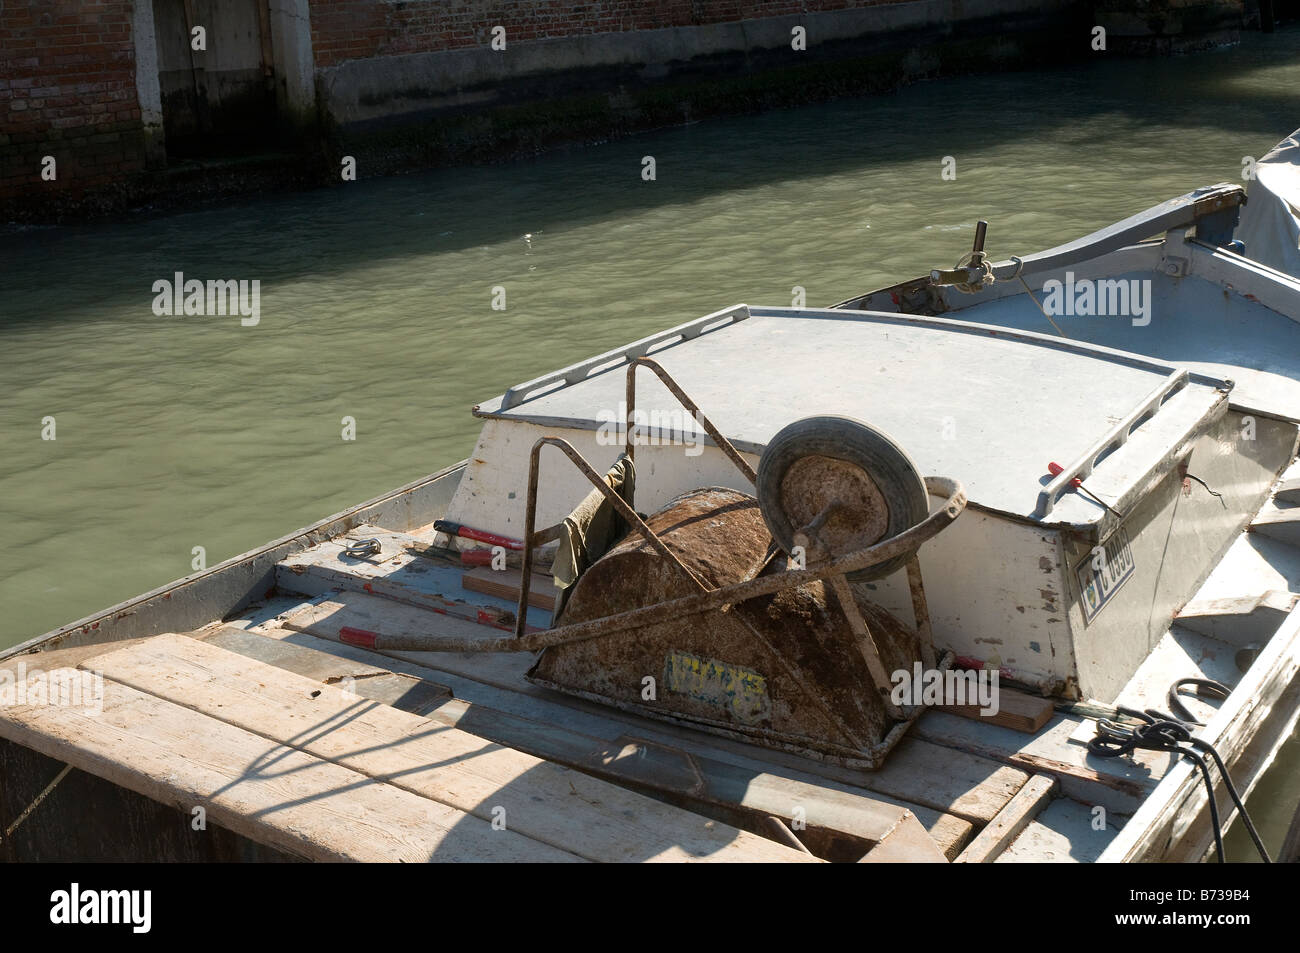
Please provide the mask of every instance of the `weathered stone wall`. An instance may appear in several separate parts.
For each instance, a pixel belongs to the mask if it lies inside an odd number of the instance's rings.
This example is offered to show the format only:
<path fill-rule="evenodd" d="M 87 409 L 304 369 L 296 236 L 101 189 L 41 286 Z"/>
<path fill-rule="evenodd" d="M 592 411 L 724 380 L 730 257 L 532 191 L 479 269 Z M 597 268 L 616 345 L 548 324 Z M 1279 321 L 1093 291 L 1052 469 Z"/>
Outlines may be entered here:
<path fill-rule="evenodd" d="M 976 70 L 1039 67 L 1088 56 L 1092 25 L 1106 24 L 1115 52 L 1161 53 L 1231 40 L 1256 0 L 471 0 L 77 0 L 0 0 L 0 219 L 42 217 L 43 210 L 66 208 L 74 215 L 131 202 L 226 190 L 284 182 L 338 177 L 338 155 L 364 158 L 364 174 L 534 152 L 560 142 L 589 141 L 679 122 L 892 88 L 911 80 Z M 242 156 L 241 169 L 167 166 L 181 156 Z M 206 26 L 209 48 L 198 53 L 185 47 L 194 20 Z M 56 178 L 41 177 L 46 155 L 54 157 Z M 288 147 L 301 153 L 295 160 L 274 157 Z"/>
<path fill-rule="evenodd" d="M 136 68 L 132 24 L 133 4 L 127 0 L 6 0 L 0 7 L 0 197 L 11 195 L 35 196 L 62 190 L 72 182 L 85 189 L 106 184 L 145 167 L 146 139 L 136 85 Z M 42 178 L 44 156 L 54 157 L 53 180 Z"/>
<path fill-rule="evenodd" d="M 980 36 L 999 31 L 1009 36 L 1056 23 L 1080 10 L 1079 0 L 908 0 L 886 4 L 869 0 L 734 0 L 722 3 L 699 0 L 574 0 L 520 4 L 489 0 L 393 3 L 370 0 L 310 0 L 312 35 L 321 106 L 331 121 L 343 125 L 457 108 L 546 100 L 572 92 L 611 92 L 691 76 L 752 74 L 770 69 L 790 69 L 882 49 L 929 45 L 937 36 L 960 40 L 962 31 L 981 23 Z M 792 32 L 797 27 L 805 31 L 805 49 L 794 50 Z M 491 45 L 495 27 L 503 28 L 504 50 Z M 1079 49 L 1086 49 L 1087 34 L 1079 31 Z"/>
<path fill-rule="evenodd" d="M 542 0 L 528 4 L 503 0 L 463 0 L 448 2 L 375 2 L 371 0 L 311 0 L 313 46 L 319 67 L 330 67 L 347 60 L 487 46 L 492 25 L 504 26 L 511 41 L 522 42 L 705 25 L 884 5 L 888 0 L 623 0 Z M 905 0 L 902 5 L 919 5 Z"/>

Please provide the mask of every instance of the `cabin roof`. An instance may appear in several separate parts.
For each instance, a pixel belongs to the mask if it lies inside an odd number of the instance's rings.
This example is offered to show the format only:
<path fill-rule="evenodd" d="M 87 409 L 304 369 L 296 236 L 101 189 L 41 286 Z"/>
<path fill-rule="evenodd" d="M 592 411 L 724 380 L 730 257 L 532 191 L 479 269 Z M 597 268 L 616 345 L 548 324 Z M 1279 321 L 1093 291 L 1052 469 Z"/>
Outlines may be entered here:
<path fill-rule="evenodd" d="M 1070 468 L 1124 431 L 1124 443 L 1088 477 L 1089 488 L 1118 496 L 1141 480 L 1220 405 L 1230 383 L 1185 372 L 1163 362 L 1027 332 L 904 315 L 822 309 L 759 308 L 740 305 L 519 386 L 475 409 L 479 416 L 593 430 L 621 416 L 628 358 L 649 352 L 739 449 L 758 453 L 785 424 L 807 416 L 830 413 L 857 418 L 891 435 L 911 456 L 923 474 L 960 478 L 973 503 L 1029 519 L 1046 517 L 1040 496 L 1049 481 L 1049 460 Z M 655 435 L 680 434 L 681 407 L 653 373 L 638 372 L 637 407 L 659 417 Z M 1097 523 L 1104 510 L 1068 492 L 1050 504 L 1051 522 Z M 1126 433 L 1148 405 L 1151 419 Z M 1162 401 L 1151 397 L 1162 390 L 1172 394 Z"/>
<path fill-rule="evenodd" d="M 1070 338 L 1165 360 L 1233 381 L 1232 402 L 1237 408 L 1300 419 L 1300 322 L 1248 296 L 1249 287 L 1233 287 L 1192 274 L 1175 278 L 1157 272 L 1132 270 L 1115 275 L 1121 280 L 1148 279 L 1151 283 L 1150 324 L 1137 325 L 1125 320 L 1058 318 Z M 957 301 L 961 308 L 948 312 L 959 319 L 1011 329 L 1046 329 L 1046 324 L 1036 304 L 1020 290 L 1004 296 Z M 1239 284 L 1250 275 L 1245 270 L 1237 279 Z"/>

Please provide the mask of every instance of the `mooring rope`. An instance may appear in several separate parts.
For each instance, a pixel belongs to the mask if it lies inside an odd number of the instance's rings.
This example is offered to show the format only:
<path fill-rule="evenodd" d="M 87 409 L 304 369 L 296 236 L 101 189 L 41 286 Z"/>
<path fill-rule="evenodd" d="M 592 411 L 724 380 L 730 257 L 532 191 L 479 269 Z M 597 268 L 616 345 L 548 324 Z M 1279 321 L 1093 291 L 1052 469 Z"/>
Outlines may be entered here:
<path fill-rule="evenodd" d="M 17 829 L 36 809 L 72 769 L 72 764 L 65 764 L 53 779 L 34 799 L 5 830 L 3 837 L 0 837 L 0 841 L 10 838 Z"/>
<path fill-rule="evenodd" d="M 1199 769 L 1207 790 L 1213 834 L 1219 863 L 1225 862 L 1221 823 L 1212 779 L 1202 751 L 1213 759 L 1248 833 L 1264 863 L 1272 862 L 1218 752 L 1210 743 L 1192 735 L 1190 728 L 1204 726 L 1195 720 L 1179 699 L 1183 686 L 1194 686 L 1199 694 L 1208 694 L 1227 699 L 1230 689 L 1218 682 L 1206 679 L 1185 678 L 1172 683 L 1167 695 L 1169 707 L 1180 714 L 1168 714 L 1152 708 L 1143 711 L 1116 705 L 1117 713 L 1142 722 L 1135 726 L 1121 724 L 1105 718 L 1097 719 L 1097 735 L 1088 742 L 1088 751 L 1100 757 L 1118 757 L 1136 750 L 1167 751 L 1191 760 Z"/>

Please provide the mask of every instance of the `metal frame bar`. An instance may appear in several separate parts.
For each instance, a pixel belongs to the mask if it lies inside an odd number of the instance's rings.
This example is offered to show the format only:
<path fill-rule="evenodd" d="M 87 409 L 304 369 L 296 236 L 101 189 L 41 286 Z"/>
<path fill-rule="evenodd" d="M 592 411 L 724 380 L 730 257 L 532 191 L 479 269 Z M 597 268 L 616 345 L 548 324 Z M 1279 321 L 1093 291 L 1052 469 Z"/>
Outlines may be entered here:
<path fill-rule="evenodd" d="M 627 370 L 625 393 L 626 415 L 623 438 L 624 453 L 633 460 L 635 444 L 631 438 L 636 405 L 636 368 L 643 366 L 653 371 L 669 391 L 705 430 L 718 448 L 722 450 L 752 485 L 756 485 L 756 472 L 743 458 L 733 445 L 716 427 L 658 362 L 648 357 L 638 357 L 630 362 Z"/>
<path fill-rule="evenodd" d="M 913 550 L 935 536 L 961 514 L 968 501 L 961 481 L 944 477 L 926 477 L 925 482 L 929 494 L 945 497 L 945 503 L 919 523 L 902 533 L 869 547 L 838 556 L 815 568 L 797 569 L 771 576 L 760 577 L 650 606 L 625 611 L 614 615 L 516 636 L 485 638 L 427 634 L 377 635 L 373 648 L 380 651 L 485 652 L 516 651 L 531 652 L 557 645 L 610 635 L 630 629 L 683 616 L 702 613 L 827 578 L 832 575 L 852 573 Z"/>
<path fill-rule="evenodd" d="M 557 437 L 542 437 L 534 444 L 531 451 L 526 505 L 525 530 L 520 592 L 515 625 L 515 638 L 523 638 L 526 625 L 528 599 L 530 594 L 533 551 L 538 545 L 557 537 L 560 524 L 535 532 L 537 490 L 539 479 L 541 449 L 548 444 L 561 449 L 583 475 L 615 508 L 622 517 L 662 556 L 675 566 L 701 590 L 708 591 L 708 586 L 670 551 L 628 504 L 604 480 L 569 442 Z"/>
<path fill-rule="evenodd" d="M 1188 370 L 1182 369 L 1172 373 L 1137 406 L 1112 427 L 1110 431 L 1051 480 L 1040 493 L 1034 515 L 1040 519 L 1046 517 L 1053 509 L 1059 495 L 1063 493 L 1073 479 L 1086 479 L 1093 471 L 1100 457 L 1124 445 L 1138 425 L 1149 417 L 1153 417 L 1170 397 L 1189 382 L 1190 376 Z"/>
<path fill-rule="evenodd" d="M 748 318 L 751 314 L 747 305 L 738 304 L 598 355 L 560 370 L 511 387 L 503 395 L 496 413 L 502 413 L 523 403 L 536 392 L 554 385 L 571 386 L 599 373 L 603 373 L 644 355 L 657 345 L 675 346 Z"/>

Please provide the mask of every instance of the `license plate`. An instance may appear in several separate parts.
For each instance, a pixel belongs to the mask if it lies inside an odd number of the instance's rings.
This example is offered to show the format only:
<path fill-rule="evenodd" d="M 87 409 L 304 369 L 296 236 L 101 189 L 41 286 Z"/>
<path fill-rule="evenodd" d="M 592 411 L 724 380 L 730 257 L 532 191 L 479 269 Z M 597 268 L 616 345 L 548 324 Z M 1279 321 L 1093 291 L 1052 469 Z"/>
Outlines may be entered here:
<path fill-rule="evenodd" d="M 1135 573 L 1135 565 L 1126 531 L 1121 527 L 1114 532 L 1102 548 L 1103 553 L 1090 555 L 1076 570 L 1079 583 L 1080 601 L 1086 623 L 1090 623 L 1120 588 Z"/>

